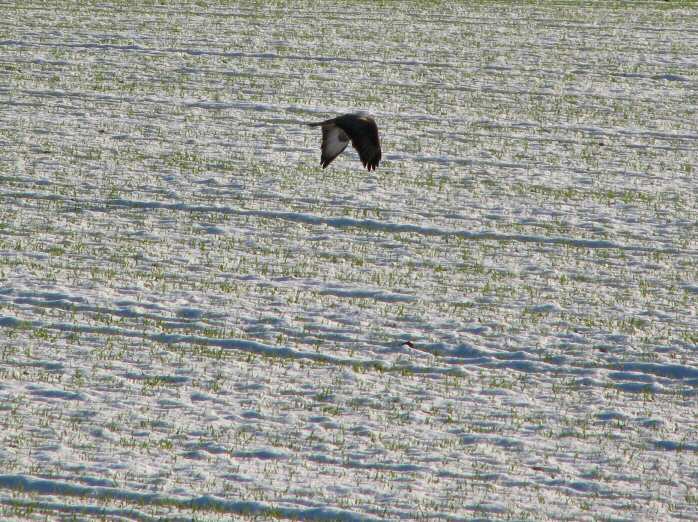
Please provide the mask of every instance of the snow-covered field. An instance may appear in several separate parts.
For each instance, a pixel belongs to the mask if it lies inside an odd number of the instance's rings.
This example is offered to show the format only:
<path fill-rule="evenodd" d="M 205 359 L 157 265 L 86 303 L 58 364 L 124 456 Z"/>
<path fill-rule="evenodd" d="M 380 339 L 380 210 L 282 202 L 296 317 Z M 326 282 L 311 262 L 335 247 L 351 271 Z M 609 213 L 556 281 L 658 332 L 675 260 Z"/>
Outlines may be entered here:
<path fill-rule="evenodd" d="M 44 4 L 16 2 L 0 8 L 0 519 L 358 520 L 696 520 L 698 511 L 698 8 L 683 2 L 507 5 L 410 3 L 231 5 L 125 2 Z M 384 162 L 368 174 L 351 148 L 324 171 L 319 166 L 320 131 L 299 124 L 358 109 L 371 110 L 383 133 Z"/>

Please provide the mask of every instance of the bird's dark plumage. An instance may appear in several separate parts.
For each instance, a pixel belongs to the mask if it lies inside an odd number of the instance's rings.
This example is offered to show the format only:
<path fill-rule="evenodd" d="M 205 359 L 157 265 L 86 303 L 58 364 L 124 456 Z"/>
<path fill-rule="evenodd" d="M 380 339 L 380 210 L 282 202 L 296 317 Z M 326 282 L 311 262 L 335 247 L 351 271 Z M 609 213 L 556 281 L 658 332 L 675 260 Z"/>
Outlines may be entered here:
<path fill-rule="evenodd" d="M 321 164 L 323 168 L 327 167 L 346 147 L 350 141 L 358 153 L 363 164 L 369 171 L 375 170 L 381 159 L 381 148 L 377 125 L 372 117 L 364 114 L 347 114 L 321 122 L 308 123 L 309 126 L 322 126 Z"/>

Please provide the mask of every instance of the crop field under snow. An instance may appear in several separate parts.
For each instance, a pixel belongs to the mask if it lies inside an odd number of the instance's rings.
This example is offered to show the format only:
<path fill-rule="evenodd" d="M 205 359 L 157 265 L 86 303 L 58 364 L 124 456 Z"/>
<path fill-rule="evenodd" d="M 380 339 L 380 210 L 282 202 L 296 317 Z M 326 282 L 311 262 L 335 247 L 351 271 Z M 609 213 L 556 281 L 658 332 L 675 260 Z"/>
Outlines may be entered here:
<path fill-rule="evenodd" d="M 682 2 L 636 3 L 408 3 L 179 4 L 140 2 L 16 3 L 0 5 L 0 516 L 4 520 L 86 519 L 185 520 L 696 520 L 698 511 L 698 8 Z M 382 133 L 383 161 L 376 172 L 365 171 L 351 147 L 326 170 L 319 168 L 320 131 L 300 124 L 360 109 L 374 113 Z"/>

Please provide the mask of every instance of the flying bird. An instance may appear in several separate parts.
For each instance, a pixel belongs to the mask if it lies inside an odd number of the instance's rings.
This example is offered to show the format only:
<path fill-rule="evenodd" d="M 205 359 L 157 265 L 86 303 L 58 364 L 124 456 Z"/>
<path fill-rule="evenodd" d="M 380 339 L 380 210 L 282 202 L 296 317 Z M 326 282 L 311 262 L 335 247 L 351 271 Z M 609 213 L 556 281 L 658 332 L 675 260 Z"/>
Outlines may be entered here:
<path fill-rule="evenodd" d="M 324 169 L 345 149 L 350 141 L 357 151 L 364 166 L 368 171 L 375 170 L 381 160 L 381 148 L 377 125 L 372 117 L 364 113 L 346 114 L 325 121 L 306 124 L 312 127 L 322 126 L 321 164 Z"/>

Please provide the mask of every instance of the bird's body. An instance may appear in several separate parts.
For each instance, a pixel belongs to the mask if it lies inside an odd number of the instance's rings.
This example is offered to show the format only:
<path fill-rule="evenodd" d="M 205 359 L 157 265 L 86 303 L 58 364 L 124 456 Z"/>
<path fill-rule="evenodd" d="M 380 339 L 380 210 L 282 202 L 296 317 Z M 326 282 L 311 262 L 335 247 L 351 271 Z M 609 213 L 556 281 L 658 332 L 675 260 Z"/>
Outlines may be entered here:
<path fill-rule="evenodd" d="M 372 117 L 365 114 L 360 113 L 356 114 L 347 114 L 321 122 L 306 124 L 312 127 L 322 126 L 321 164 L 323 168 L 327 167 L 346 147 L 350 141 L 359 154 L 362 163 L 369 171 L 375 170 L 381 160 L 381 148 L 377 125 Z"/>

